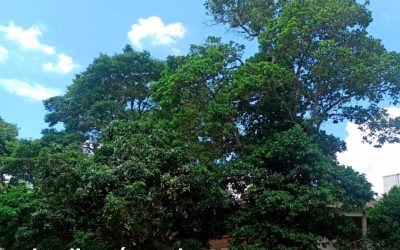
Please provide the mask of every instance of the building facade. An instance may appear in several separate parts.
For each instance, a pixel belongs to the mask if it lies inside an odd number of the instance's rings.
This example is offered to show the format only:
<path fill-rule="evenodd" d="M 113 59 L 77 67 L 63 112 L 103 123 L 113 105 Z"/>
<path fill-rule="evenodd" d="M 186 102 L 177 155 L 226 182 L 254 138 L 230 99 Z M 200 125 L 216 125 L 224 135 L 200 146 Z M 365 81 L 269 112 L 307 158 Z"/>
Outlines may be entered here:
<path fill-rule="evenodd" d="M 392 175 L 388 175 L 383 177 L 384 188 L 384 192 L 387 193 L 392 187 L 396 186 L 400 186 L 400 174 L 396 174 Z"/>

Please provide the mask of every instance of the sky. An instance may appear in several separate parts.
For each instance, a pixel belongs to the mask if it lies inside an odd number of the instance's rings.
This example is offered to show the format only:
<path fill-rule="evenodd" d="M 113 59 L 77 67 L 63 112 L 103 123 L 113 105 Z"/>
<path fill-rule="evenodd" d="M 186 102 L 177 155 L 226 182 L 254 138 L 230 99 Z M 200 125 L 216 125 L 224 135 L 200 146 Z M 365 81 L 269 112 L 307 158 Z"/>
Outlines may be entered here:
<path fill-rule="evenodd" d="M 126 44 L 130 44 L 137 50 L 148 50 L 155 58 L 164 59 L 167 55 L 187 54 L 190 44 L 202 43 L 206 37 L 210 35 L 222 37 L 224 41 L 234 40 L 247 46 L 246 54 L 250 55 L 256 51 L 256 44 L 245 40 L 235 33 L 226 31 L 223 26 L 210 26 L 203 5 L 204 0 L 149 0 L 145 1 L 123 0 L 118 1 L 100 0 L 5 0 L 0 2 L 0 115 L 5 121 L 18 125 L 20 138 L 39 138 L 41 129 L 48 127 L 44 120 L 45 111 L 42 101 L 52 96 L 64 94 L 76 75 L 81 72 L 101 53 L 112 54 L 119 53 Z M 343 123 L 335 126 L 327 125 L 325 130 L 347 141 L 348 151 L 337 156 L 341 163 L 352 166 L 355 170 L 366 174 L 367 179 L 373 184 L 376 192 L 381 193 L 383 189 L 382 175 L 400 173 L 400 153 L 400 145 L 387 145 L 378 150 L 361 142 L 361 136 L 353 123 Z M 380 39 L 388 50 L 400 52 L 400 16 L 398 12 L 400 8 L 400 0 L 371 0 L 370 10 L 372 10 L 374 20 L 369 29 L 371 35 Z M 399 113 L 392 107 L 391 111 L 394 115 Z"/>

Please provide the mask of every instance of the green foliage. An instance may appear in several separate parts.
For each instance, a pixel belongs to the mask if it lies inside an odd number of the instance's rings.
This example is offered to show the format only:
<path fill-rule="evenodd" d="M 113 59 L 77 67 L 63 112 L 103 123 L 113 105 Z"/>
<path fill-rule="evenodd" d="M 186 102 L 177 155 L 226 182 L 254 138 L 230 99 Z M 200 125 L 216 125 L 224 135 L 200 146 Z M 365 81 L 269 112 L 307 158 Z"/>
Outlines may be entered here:
<path fill-rule="evenodd" d="M 346 240 L 350 242 L 361 237 L 351 220 L 340 215 L 334 207 L 340 203 L 341 209 L 363 207 L 366 201 L 372 198 L 371 186 L 363 176 L 346 167 L 336 165 L 329 157 L 325 156 L 313 141 L 297 126 L 292 129 L 275 135 L 267 140 L 249 155 L 239 160 L 234 161 L 228 169 L 229 181 L 232 185 L 233 190 L 241 195 L 237 210 L 230 219 L 230 234 L 233 238 L 232 249 L 318 249 L 319 240 L 323 238 L 333 240 Z"/>
<path fill-rule="evenodd" d="M 266 21 L 275 17 L 284 3 L 288 2 L 288 0 L 205 0 L 205 6 L 207 10 L 207 14 L 211 16 L 214 23 L 219 24 L 229 25 L 231 28 L 243 33 L 250 38 L 257 37 L 261 32 L 265 30 Z"/>
<path fill-rule="evenodd" d="M 276 132 L 287 129 L 302 121 L 296 116 L 296 112 L 293 108 L 300 103 L 300 99 L 297 97 L 295 88 L 293 88 L 297 83 L 293 74 L 285 68 L 278 65 L 263 61 L 259 62 L 247 61 L 235 74 L 234 85 L 235 95 L 233 100 L 237 105 L 238 114 L 237 115 L 237 121 L 244 131 L 246 140 L 253 144 L 270 136 Z M 284 96 L 285 100 L 281 100 Z"/>
<path fill-rule="evenodd" d="M 229 1 L 219 0 L 207 0 L 206 6 L 210 14 L 217 23 L 227 24 L 234 29 L 238 28 L 258 38 L 260 50 L 246 67 L 242 70 L 238 80 L 241 84 L 245 84 L 249 78 L 263 83 L 271 89 L 278 88 L 272 99 L 257 104 L 257 106 L 267 105 L 272 101 L 282 106 L 288 117 L 287 122 L 302 120 L 302 124 L 308 131 L 320 130 L 321 124 L 327 121 L 338 122 L 349 120 L 359 124 L 361 129 L 370 128 L 364 140 L 380 146 L 385 142 L 398 142 L 399 120 L 390 119 L 384 109 L 378 105 L 384 101 L 389 101 L 393 104 L 398 104 L 399 98 L 400 77 L 398 73 L 400 69 L 400 57 L 398 53 L 386 51 L 380 41 L 369 36 L 366 29 L 372 20 L 371 14 L 367 9 L 367 4 L 361 4 L 354 0 L 329 0 L 325 1 L 305 0 L 280 1 L 260 0 Z M 283 85 L 279 79 L 271 84 L 269 73 L 259 70 L 268 66 L 267 61 L 277 68 L 285 69 L 290 77 L 284 78 L 287 84 Z M 260 99 L 257 94 L 246 98 L 249 105 Z M 257 113 L 258 117 L 268 115 Z M 283 92 L 278 86 L 285 87 Z M 260 6 L 265 6 L 262 12 Z"/>
<path fill-rule="evenodd" d="M 371 186 L 363 176 L 348 167 L 338 165 L 335 154 L 346 149 L 343 141 L 320 129 L 325 122 L 353 121 L 365 131 L 370 131 L 363 140 L 379 144 L 398 141 L 400 119 L 390 119 L 380 105 L 387 97 L 392 104 L 398 104 L 400 83 L 400 55 L 386 50 L 378 40 L 368 36 L 367 28 L 372 19 L 366 5 L 353 0 L 207 0 L 205 5 L 214 22 L 226 24 L 259 41 L 259 52 L 246 61 L 242 61 L 243 46 L 233 43 L 222 43 L 220 38 L 209 37 L 203 45 L 192 45 L 187 56 L 169 56 L 165 63 L 152 58 L 148 52 L 136 52 L 129 45 L 119 54 L 111 56 L 101 54 L 83 73 L 77 75 L 65 95 L 51 98 L 44 103 L 48 113 L 45 118 L 51 127 L 60 123 L 66 128 L 60 132 L 53 128 L 45 129 L 39 141 L 18 140 L 16 127 L 0 119 L 0 173 L 3 179 L 0 185 L 0 245 L 8 249 L 59 249 L 63 248 L 114 249 L 124 246 L 128 249 L 201 249 L 207 247 L 207 240 L 226 234 L 232 237 L 231 249 L 317 249 L 321 239 L 336 240 L 344 245 L 362 236 L 350 219 L 339 214 L 338 210 L 360 208 L 372 198 Z M 379 235 L 381 229 L 398 234 L 386 207 L 397 191 L 392 191 L 371 214 L 371 218 L 378 218 L 387 224 L 370 231 L 370 236 Z M 376 243 L 383 247 L 391 242 Z M 395 236 L 389 236 L 392 242 L 397 242 Z"/>
<path fill-rule="evenodd" d="M 235 125 L 236 112 L 231 97 L 232 73 L 240 64 L 240 60 L 243 47 L 233 43 L 223 44 L 219 38 L 209 37 L 204 45 L 192 45 L 189 55 L 168 58 L 161 79 L 152 86 L 152 99 L 161 110 L 158 114 L 158 125 L 162 130 L 175 131 L 181 141 L 189 146 L 190 152 L 196 157 L 205 159 L 222 159 L 240 145 L 238 129 Z"/>
<path fill-rule="evenodd" d="M 6 145 L 8 141 L 12 141 L 15 140 L 18 134 L 18 131 L 16 126 L 12 124 L 5 122 L 0 116 L 0 157 L 7 153 Z"/>
<path fill-rule="evenodd" d="M 33 189 L 18 186 L 6 188 L 0 196 L 0 226 L 9 232 L 0 240 L 0 244 L 8 249 L 23 249 L 35 247 L 43 249 L 58 249 L 68 247 L 78 247 L 92 249 L 105 249 L 125 247 L 129 249 L 174 249 L 179 246 L 190 246 L 195 250 L 206 246 L 209 239 L 224 232 L 219 219 L 226 217 L 229 206 L 229 200 L 227 192 L 221 184 L 220 174 L 215 165 L 205 165 L 191 160 L 179 145 L 175 145 L 169 136 L 164 133 L 155 131 L 150 125 L 118 121 L 106 130 L 102 138 L 102 147 L 92 156 L 85 155 L 81 148 L 73 146 L 65 148 L 57 144 L 42 149 L 36 160 L 35 180 Z"/>
<path fill-rule="evenodd" d="M 3 189 L 0 189 L 0 242 L 1 246 L 7 249 L 21 249 L 20 241 L 29 242 L 33 233 L 33 231 L 27 227 L 31 216 L 35 210 L 36 205 L 38 205 L 36 197 L 32 190 L 23 185 L 10 188 L 3 186 Z M 32 248 L 35 247 L 34 242 L 23 246 Z"/>
<path fill-rule="evenodd" d="M 82 73 L 77 76 L 65 95 L 51 98 L 44 102 L 46 110 L 50 112 L 45 119 L 51 127 L 58 123 L 62 123 L 67 133 L 77 133 L 93 140 L 97 138 L 103 129 L 112 121 L 118 119 L 135 119 L 142 116 L 152 105 L 149 99 L 149 85 L 158 79 L 163 66 L 161 62 L 152 58 L 148 52 L 136 52 L 128 45 L 122 54 L 118 54 L 111 56 L 102 54 Z"/>
<path fill-rule="evenodd" d="M 393 187 L 388 193 L 383 196 L 375 206 L 370 210 L 368 214 L 369 222 L 367 236 L 370 241 L 372 245 L 376 249 L 386 249 L 384 250 L 395 249 L 399 247 L 400 241 L 400 187 Z"/>
<path fill-rule="evenodd" d="M 103 138 L 104 145 L 95 153 L 95 159 L 111 172 L 115 180 L 109 182 L 114 188 L 106 195 L 103 210 L 103 219 L 106 223 L 105 234 L 120 239 L 127 245 L 135 243 L 136 249 L 171 249 L 177 242 L 196 241 L 203 247 L 212 236 L 218 234 L 218 217 L 223 218 L 222 211 L 228 207 L 228 198 L 226 192 L 220 185 L 218 171 L 214 166 L 199 164 L 191 161 L 180 147 L 172 145 L 168 136 L 161 132 L 156 132 L 148 125 L 133 123 L 115 122 L 111 128 L 107 130 Z"/>
<path fill-rule="evenodd" d="M 40 141 L 22 140 L 24 139 L 16 141 L 8 142 L 6 148 L 8 154 L 0 158 L 1 162 L 0 167 L 0 174 L 4 182 L 4 177 L 8 175 L 8 180 L 9 184 L 13 185 L 17 185 L 21 182 L 32 184 L 34 183 L 36 160 L 39 154 L 42 147 Z"/>

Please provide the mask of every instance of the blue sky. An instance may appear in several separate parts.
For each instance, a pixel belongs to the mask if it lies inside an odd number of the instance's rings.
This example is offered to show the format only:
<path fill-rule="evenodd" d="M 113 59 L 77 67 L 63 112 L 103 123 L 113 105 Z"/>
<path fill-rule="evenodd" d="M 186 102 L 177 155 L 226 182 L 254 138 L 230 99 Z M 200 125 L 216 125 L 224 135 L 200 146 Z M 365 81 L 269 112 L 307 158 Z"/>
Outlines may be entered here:
<path fill-rule="evenodd" d="M 248 55 L 256 50 L 255 43 L 248 43 L 235 33 L 225 31 L 224 27 L 210 27 L 206 25 L 208 19 L 206 15 L 202 0 L 149 0 L 145 1 L 73 0 L 16 0 L 0 2 L 0 116 L 7 121 L 18 125 L 21 138 L 39 138 L 41 130 L 47 126 L 43 120 L 45 113 L 41 99 L 64 93 L 76 74 L 82 71 L 101 53 L 113 54 L 120 51 L 127 44 L 132 44 L 135 48 L 148 50 L 157 58 L 164 58 L 170 54 L 183 54 L 187 52 L 190 44 L 201 43 L 208 35 L 221 36 L 227 41 L 232 40 L 248 45 Z M 400 16 L 398 12 L 400 8 L 400 0 L 371 0 L 370 8 L 373 12 L 374 21 L 369 29 L 371 35 L 381 39 L 387 49 L 400 52 Z M 335 127 L 327 126 L 326 129 L 343 139 L 350 138 L 349 124 L 341 124 Z M 132 35 L 128 35 L 133 28 Z"/>

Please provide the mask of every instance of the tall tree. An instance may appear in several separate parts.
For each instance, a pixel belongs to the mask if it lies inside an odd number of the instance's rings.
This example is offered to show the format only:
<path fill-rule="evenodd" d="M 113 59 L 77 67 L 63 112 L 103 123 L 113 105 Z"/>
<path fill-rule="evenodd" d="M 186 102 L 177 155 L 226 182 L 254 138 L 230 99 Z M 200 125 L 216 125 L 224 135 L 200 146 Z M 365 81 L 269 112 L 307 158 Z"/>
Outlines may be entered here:
<path fill-rule="evenodd" d="M 366 3 L 361 4 L 354 0 L 329 0 L 325 1 L 305 0 L 208 0 L 205 5 L 214 22 L 228 25 L 233 29 L 242 31 L 250 38 L 257 38 L 260 50 L 234 73 L 232 95 L 236 110 L 236 125 L 241 131 L 241 141 L 245 143 L 244 151 L 233 156 L 232 163 L 227 165 L 227 183 L 241 198 L 237 213 L 232 217 L 230 234 L 234 237 L 233 247 L 237 249 L 317 249 L 320 238 L 352 240 L 346 237 L 352 229 L 352 224 L 333 212 L 330 207 L 339 204 L 350 207 L 359 207 L 372 198 L 371 188 L 364 178 L 349 168 L 337 165 L 335 154 L 345 149 L 344 142 L 322 131 L 321 124 L 329 121 L 335 123 L 345 120 L 353 121 L 368 133 L 364 140 L 379 146 L 386 142 L 398 142 L 399 120 L 390 118 L 380 104 L 388 100 L 393 104 L 398 104 L 400 85 L 400 57 L 398 53 L 386 51 L 378 40 L 368 36 L 367 29 L 372 19 Z M 334 218 L 334 223 L 324 224 Z"/>
<path fill-rule="evenodd" d="M 230 249 L 318 249 L 323 240 L 334 240 L 342 245 L 348 246 L 352 241 L 359 240 L 363 236 L 350 219 L 340 214 L 338 207 L 344 211 L 348 209 L 360 208 L 373 197 L 371 186 L 363 176 L 348 167 L 339 166 L 329 157 L 324 154 L 307 134 L 303 132 L 299 125 L 287 131 L 278 133 L 268 139 L 250 154 L 233 161 L 226 168 L 228 175 L 227 181 L 234 192 L 240 195 L 236 209 L 229 221 L 229 232 L 232 238 Z"/>
<path fill-rule="evenodd" d="M 368 0 L 363 5 L 354 0 L 329 0 L 325 1 L 305 0 L 207 0 L 205 5 L 214 22 L 226 24 L 232 28 L 242 30 L 250 36 L 258 39 L 260 50 L 238 77 L 244 76 L 244 85 L 250 78 L 264 85 L 260 87 L 273 89 L 282 86 L 290 90 L 274 93 L 275 98 L 283 107 L 282 111 L 288 114 L 288 121 L 295 123 L 300 119 L 307 130 L 321 130 L 321 124 L 327 121 L 338 122 L 346 119 L 354 122 L 364 129 L 368 127 L 369 133 L 364 139 L 379 146 L 385 142 L 398 142 L 399 120 L 389 118 L 387 112 L 379 105 L 384 101 L 389 101 L 393 104 L 398 104 L 400 85 L 400 53 L 386 51 L 380 41 L 368 35 L 367 28 L 373 19 L 367 8 Z M 277 68 L 286 71 L 290 77 L 284 79 L 289 84 L 281 85 L 282 81 L 272 80 L 269 74 Z M 246 100 L 249 105 L 267 100 L 269 96 L 253 95 Z M 258 117 L 268 117 L 268 114 L 256 113 Z"/>
<path fill-rule="evenodd" d="M 106 195 L 102 215 L 105 226 L 103 230 L 104 235 L 123 243 L 130 249 L 173 249 L 179 246 L 194 249 L 203 249 L 210 238 L 225 231 L 219 231 L 223 226 L 220 220 L 225 217 L 229 202 L 228 196 L 224 187 L 220 185 L 220 171 L 212 164 L 202 164 L 190 158 L 182 147 L 180 143 L 174 143 L 174 136 L 161 131 L 154 130 L 151 125 L 132 122 L 116 122 L 104 135 L 103 145 L 96 153 L 95 157 L 100 165 L 113 175 L 113 179 L 109 183 L 113 189 Z"/>
<path fill-rule="evenodd" d="M 159 78 L 163 65 L 160 61 L 152 58 L 148 52 L 136 52 L 130 46 L 126 46 L 123 53 L 110 56 L 102 54 L 81 74 L 77 75 L 73 83 L 68 89 L 67 93 L 62 96 L 54 97 L 44 101 L 46 110 L 50 112 L 45 119 L 49 124 L 49 126 L 53 126 L 59 123 L 63 124 L 67 133 L 76 133 L 82 135 L 84 139 L 88 139 L 95 140 L 101 132 L 111 121 L 119 119 L 128 119 L 141 117 L 145 111 L 151 107 L 149 88 L 150 84 Z"/>

